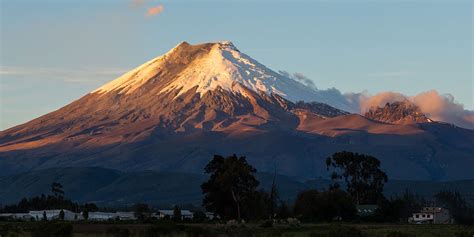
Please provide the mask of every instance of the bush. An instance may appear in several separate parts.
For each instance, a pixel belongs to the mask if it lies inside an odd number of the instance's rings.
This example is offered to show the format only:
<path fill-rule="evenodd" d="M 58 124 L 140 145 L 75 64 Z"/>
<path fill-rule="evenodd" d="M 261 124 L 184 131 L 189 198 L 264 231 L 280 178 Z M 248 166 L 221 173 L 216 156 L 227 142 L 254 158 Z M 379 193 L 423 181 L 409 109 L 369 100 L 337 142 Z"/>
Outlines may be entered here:
<path fill-rule="evenodd" d="M 335 227 L 326 232 L 319 233 L 314 232 L 310 234 L 310 237 L 362 237 L 364 236 L 362 232 L 358 229 L 354 227 L 335 226 Z"/>
<path fill-rule="evenodd" d="M 193 216 L 193 220 L 194 222 L 198 222 L 198 223 L 207 221 L 207 219 L 206 215 L 203 211 L 199 210 L 197 211 L 195 211 Z"/>
<path fill-rule="evenodd" d="M 73 228 L 71 224 L 67 223 L 35 223 L 31 229 L 31 236 L 34 237 L 67 237 L 72 236 L 72 230 Z"/>
<path fill-rule="evenodd" d="M 356 208 L 350 196 L 346 192 L 339 190 L 331 190 L 323 192 L 319 192 L 316 190 L 307 190 L 298 194 L 294 207 L 294 213 L 303 220 L 308 221 L 331 221 L 335 219 L 352 220 L 356 214 Z"/>
<path fill-rule="evenodd" d="M 460 232 L 456 232 L 455 235 L 457 237 L 470 237 L 474 236 L 474 232 L 466 231 L 458 231 Z"/>
<path fill-rule="evenodd" d="M 127 229 L 121 228 L 114 226 L 115 227 L 111 227 L 106 230 L 106 236 L 109 237 L 129 237 L 130 235 L 130 231 Z"/>
<path fill-rule="evenodd" d="M 260 227 L 265 228 L 269 228 L 273 226 L 273 222 L 270 220 L 268 220 L 264 222 L 260 225 Z"/>
<path fill-rule="evenodd" d="M 144 233 L 138 236 L 150 237 L 173 236 L 178 236 L 201 237 L 205 237 L 210 236 L 209 231 L 203 228 L 199 227 L 192 226 L 176 225 L 174 222 L 169 221 L 162 223 L 147 228 Z"/>
<path fill-rule="evenodd" d="M 408 233 L 404 233 L 399 231 L 393 231 L 389 233 L 385 236 L 388 237 L 416 237 L 416 235 Z"/>
<path fill-rule="evenodd" d="M 0 236 L 16 236 L 21 232 L 19 227 L 18 226 L 18 225 L 7 223 L 1 223 L 0 221 Z"/>

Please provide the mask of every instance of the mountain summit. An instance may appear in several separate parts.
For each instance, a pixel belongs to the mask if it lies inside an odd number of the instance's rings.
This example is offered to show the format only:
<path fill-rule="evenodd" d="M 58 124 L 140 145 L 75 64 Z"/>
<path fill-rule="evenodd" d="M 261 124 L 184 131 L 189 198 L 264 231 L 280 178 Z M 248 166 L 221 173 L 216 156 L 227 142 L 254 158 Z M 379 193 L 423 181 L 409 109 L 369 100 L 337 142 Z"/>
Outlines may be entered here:
<path fill-rule="evenodd" d="M 390 177 L 396 179 L 453 179 L 474 178 L 470 167 L 474 166 L 474 131 L 438 123 L 418 123 L 425 120 L 417 109 L 405 104 L 391 104 L 364 115 L 351 114 L 322 102 L 331 101 L 327 98 L 322 98 L 311 88 L 271 70 L 240 51 L 229 41 L 193 45 L 183 42 L 165 54 L 149 61 L 64 107 L 21 125 L 0 132 L 0 174 L 6 174 L 53 167 L 71 167 L 94 166 L 130 171 L 150 170 L 192 173 L 202 173 L 204 167 L 214 154 L 237 154 L 247 156 L 249 162 L 262 172 L 270 171 L 305 179 L 328 175 L 324 165 L 325 158 L 335 152 L 344 150 L 366 153 L 378 157 Z"/>
<path fill-rule="evenodd" d="M 249 89 L 257 93 L 264 92 L 268 94 L 275 93 L 291 101 L 305 100 L 314 95 L 314 91 L 300 83 L 276 73 L 245 54 L 241 53 L 230 40 L 221 42 L 192 45 L 184 41 L 165 54 L 149 61 L 94 91 L 93 93 L 103 94 L 107 93 L 130 94 L 136 91 L 140 92 L 153 90 L 155 94 L 175 93 L 175 98 L 191 90 L 203 96 L 206 92 L 215 90 L 219 88 L 232 93 L 247 96 L 247 90 Z"/>
<path fill-rule="evenodd" d="M 421 123 L 434 122 L 426 116 L 421 110 L 418 106 L 407 100 L 404 101 L 398 101 L 390 103 L 386 103 L 384 107 L 380 107 L 372 108 L 367 112 L 365 113 L 365 117 L 379 121 L 388 123 L 397 124 L 404 124 Z"/>

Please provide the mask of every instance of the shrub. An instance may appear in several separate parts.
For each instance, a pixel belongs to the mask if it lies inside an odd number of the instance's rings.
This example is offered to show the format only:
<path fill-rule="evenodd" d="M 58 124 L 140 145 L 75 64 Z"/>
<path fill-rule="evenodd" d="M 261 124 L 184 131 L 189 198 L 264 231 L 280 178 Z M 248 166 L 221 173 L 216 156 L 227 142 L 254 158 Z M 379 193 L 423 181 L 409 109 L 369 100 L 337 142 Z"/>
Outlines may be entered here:
<path fill-rule="evenodd" d="M 269 228 L 273 226 L 273 222 L 271 220 L 267 220 L 261 224 L 260 227 L 265 228 Z"/>
<path fill-rule="evenodd" d="M 455 235 L 457 237 L 470 237 L 474 236 L 474 232 L 470 231 L 458 231 L 460 232 L 456 232 Z"/>
<path fill-rule="evenodd" d="M 352 201 L 351 197 L 346 192 L 339 190 L 331 190 L 323 192 L 320 192 L 316 190 L 307 190 L 298 194 L 294 207 L 294 213 L 300 218 L 305 221 L 330 221 L 341 218 L 346 221 L 353 219 L 356 214 L 356 208 Z"/>
<path fill-rule="evenodd" d="M 364 236 L 362 232 L 358 229 L 354 227 L 335 226 L 326 232 L 316 232 L 310 233 L 310 237 L 362 237 Z"/>
<path fill-rule="evenodd" d="M 114 226 L 115 227 L 111 227 L 106 230 L 106 236 L 109 237 L 129 237 L 130 235 L 130 231 L 127 229 L 121 228 Z"/>
<path fill-rule="evenodd" d="M 72 236 L 72 230 L 73 228 L 71 224 L 67 223 L 35 223 L 31 229 L 31 236 L 34 237 L 67 237 Z"/>
<path fill-rule="evenodd" d="M 388 237 L 416 237 L 416 235 L 408 233 L 404 233 L 399 231 L 393 231 L 389 233 L 385 236 Z"/>

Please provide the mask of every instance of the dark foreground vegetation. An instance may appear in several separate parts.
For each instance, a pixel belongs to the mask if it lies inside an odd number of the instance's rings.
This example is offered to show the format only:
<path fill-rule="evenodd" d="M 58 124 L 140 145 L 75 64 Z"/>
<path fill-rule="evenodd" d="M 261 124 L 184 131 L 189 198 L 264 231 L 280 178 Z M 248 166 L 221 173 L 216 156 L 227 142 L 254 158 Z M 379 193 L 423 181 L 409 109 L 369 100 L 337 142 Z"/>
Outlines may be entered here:
<path fill-rule="evenodd" d="M 94 223 L 38 222 L 10 222 L 0 223 L 0 236 L 5 237 L 100 237 L 153 237 L 157 236 L 170 237 L 263 237 L 271 236 L 278 237 L 416 237 L 472 237 L 474 233 L 474 226 L 444 225 L 405 225 L 383 224 L 303 224 L 299 225 L 285 224 L 276 224 L 272 227 L 266 227 L 264 223 L 252 223 L 233 225 L 214 223 L 175 223 L 171 221 L 156 221 L 149 223 L 116 223 L 112 222 L 106 223 Z"/>
<path fill-rule="evenodd" d="M 270 190 L 259 189 L 259 182 L 255 176 L 256 170 L 242 157 L 233 156 L 225 157 L 215 155 L 204 170 L 210 177 L 201 186 L 204 196 L 202 208 L 194 210 L 193 219 L 182 219 L 180 206 L 174 206 L 173 216 L 161 220 L 154 214 L 156 210 L 144 203 L 137 203 L 132 208 L 136 220 L 124 221 L 112 220 L 97 222 L 88 220 L 88 213 L 100 210 L 95 204 L 77 204 L 66 198 L 61 183 L 52 183 L 51 194 L 22 200 L 18 204 L 6 206 L 0 211 L 25 212 L 29 210 L 58 209 L 70 209 L 81 214 L 83 218 L 68 222 L 64 221 L 64 213 L 57 219 L 50 221 L 45 217 L 40 220 L 19 222 L 14 220 L 0 220 L 0 237 L 10 236 L 53 237 L 80 236 L 115 236 L 119 237 L 178 236 L 257 236 L 362 237 L 409 237 L 416 236 L 455 237 L 474 236 L 474 222 L 473 207 L 467 203 L 459 193 L 444 191 L 436 195 L 436 204 L 450 210 L 454 224 L 427 224 L 423 225 L 407 224 L 408 218 L 422 207 L 430 204 L 433 200 L 428 201 L 407 192 L 404 196 L 387 198 L 383 194 L 384 185 L 389 179 L 380 168 L 380 161 L 372 156 L 348 152 L 339 152 L 326 159 L 327 170 L 332 173 L 331 177 L 332 183 L 325 189 L 309 189 L 300 192 L 293 203 L 280 199 L 277 185 L 274 180 Z M 367 217 L 358 213 L 358 205 L 377 205 L 375 212 Z M 219 217 L 212 220 L 207 219 L 203 211 L 211 211 Z"/>

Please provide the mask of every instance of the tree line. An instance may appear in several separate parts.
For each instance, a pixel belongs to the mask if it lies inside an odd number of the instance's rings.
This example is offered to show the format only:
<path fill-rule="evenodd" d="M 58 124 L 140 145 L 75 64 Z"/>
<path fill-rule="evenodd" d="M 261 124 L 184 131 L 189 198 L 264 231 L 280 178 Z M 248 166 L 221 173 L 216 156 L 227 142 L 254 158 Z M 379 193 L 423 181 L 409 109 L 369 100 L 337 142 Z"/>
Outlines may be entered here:
<path fill-rule="evenodd" d="M 259 182 L 255 177 L 257 170 L 249 164 L 244 156 L 238 157 L 234 155 L 226 157 L 215 155 L 205 168 L 205 172 L 209 175 L 209 180 L 202 184 L 201 188 L 204 195 L 203 206 L 206 210 L 214 212 L 224 219 L 246 220 L 279 219 L 294 217 L 304 221 L 358 221 L 395 222 L 406 222 L 413 212 L 417 212 L 428 203 L 425 199 L 407 191 L 403 196 L 386 198 L 383 193 L 384 186 L 388 179 L 387 175 L 380 168 L 381 163 L 377 158 L 369 155 L 343 151 L 335 153 L 326 159 L 326 166 L 331 175 L 332 184 L 325 190 L 312 189 L 303 191 L 298 194 L 294 203 L 288 203 L 279 199 L 277 186 L 274 179 L 270 191 L 258 190 Z M 449 210 L 456 222 L 463 224 L 474 224 L 474 208 L 467 203 L 458 192 L 442 191 L 435 195 L 436 202 L 441 206 Z M 356 207 L 361 204 L 373 204 L 378 207 L 373 215 L 366 217 L 358 216 Z"/>
<path fill-rule="evenodd" d="M 97 211 L 98 209 L 97 205 L 93 203 L 88 203 L 80 204 L 69 199 L 65 197 L 65 193 L 61 184 L 57 182 L 53 182 L 51 185 L 51 193 L 47 195 L 43 194 L 34 197 L 28 198 L 24 198 L 16 204 L 10 205 L 5 205 L 4 207 L 0 208 L 0 212 L 15 213 L 23 213 L 34 210 L 67 209 L 76 212 L 86 212 L 93 211 Z"/>
<path fill-rule="evenodd" d="M 365 221 L 388 222 L 405 222 L 415 212 L 419 212 L 422 207 L 427 205 L 427 201 L 423 198 L 408 192 L 399 197 L 386 198 L 383 193 L 384 184 L 388 181 L 388 177 L 380 168 L 381 163 L 377 158 L 367 155 L 343 151 L 335 153 L 326 159 L 325 165 L 330 173 L 332 182 L 327 189 L 323 190 L 310 189 L 299 192 L 293 204 L 280 199 L 275 175 L 270 190 L 259 189 L 260 183 L 255 176 L 257 170 L 249 164 L 244 156 L 238 157 L 234 155 L 226 157 L 215 155 L 211 161 L 207 164 L 204 170 L 210 178 L 201 185 L 203 196 L 202 207 L 207 211 L 214 212 L 223 220 L 269 220 L 295 218 L 304 221 Z M 94 203 L 79 204 L 67 199 L 60 183 L 54 182 L 51 186 L 51 194 L 28 198 L 24 198 L 17 204 L 4 206 L 0 212 L 26 212 L 32 210 L 65 209 L 77 212 L 82 212 L 86 220 L 89 212 L 100 210 Z M 458 192 L 442 191 L 435 196 L 438 205 L 447 208 L 458 223 L 465 224 L 474 224 L 474 209 Z M 151 219 L 152 208 L 144 203 L 138 203 L 133 206 L 134 215 L 140 221 L 146 221 Z M 374 204 L 378 206 L 374 215 L 367 217 L 361 217 L 357 215 L 357 208 L 358 204 Z M 194 221 L 206 221 L 206 216 L 203 210 L 194 210 Z M 176 205 L 173 209 L 173 216 L 168 218 L 177 221 L 181 220 L 181 208 Z"/>

